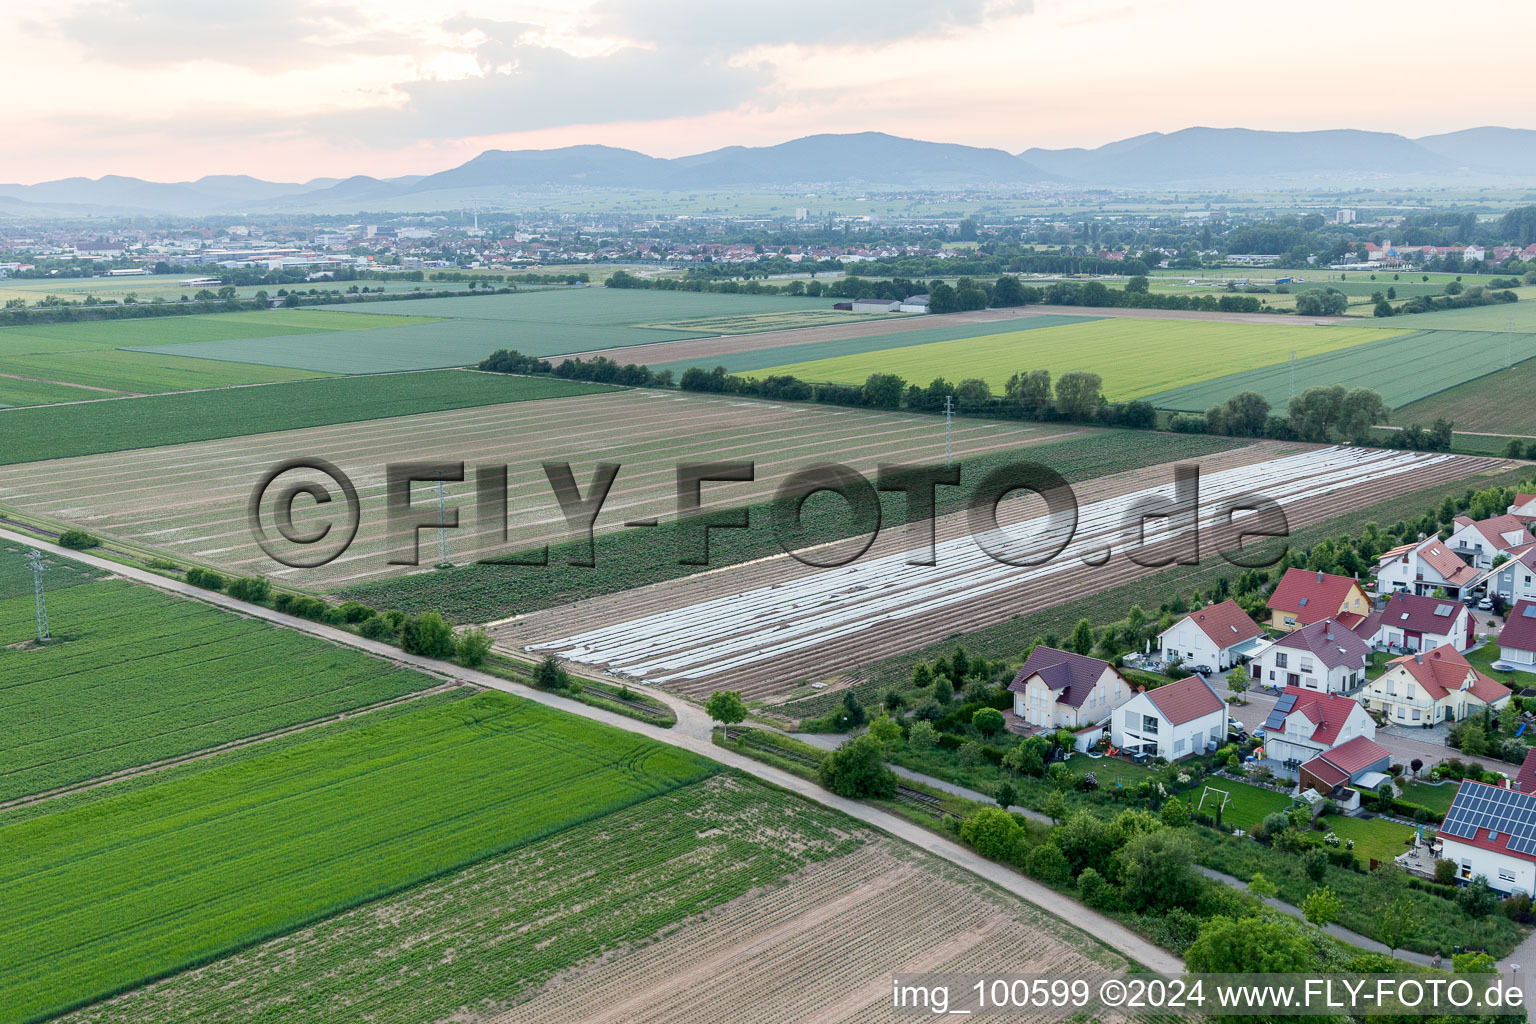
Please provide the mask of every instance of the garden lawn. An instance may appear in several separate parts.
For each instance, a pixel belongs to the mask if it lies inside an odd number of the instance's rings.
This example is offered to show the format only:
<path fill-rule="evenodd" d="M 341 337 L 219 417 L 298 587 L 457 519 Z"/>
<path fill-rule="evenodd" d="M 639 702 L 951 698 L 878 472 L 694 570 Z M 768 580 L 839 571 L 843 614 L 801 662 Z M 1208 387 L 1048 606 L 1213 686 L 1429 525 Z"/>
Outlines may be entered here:
<path fill-rule="evenodd" d="M 72 574 L 55 563 L 47 572 L 49 624 L 57 640 L 39 650 L 9 646 L 34 636 L 34 602 L 30 590 L 0 602 L 0 735 L 0 801 L 37 793 L 434 687 L 439 680 L 316 638 L 120 580 L 68 587 Z"/>
<path fill-rule="evenodd" d="M 692 755 L 506 695 L 489 693 L 201 772 L 0 828 L 0 901 L 6 908 L 6 929 L 0 937 L 0 1022 L 24 1021 L 53 1013 L 224 954 L 707 777 L 718 767 Z"/>
<path fill-rule="evenodd" d="M 1410 782 L 1403 787 L 1402 799 L 1425 807 L 1436 815 L 1443 817 L 1448 811 L 1459 787 L 1459 780 L 1435 785 L 1422 782 Z"/>
<path fill-rule="evenodd" d="M 1323 831 L 1333 831 L 1341 840 L 1354 839 L 1356 844 L 1354 851 L 1362 867 L 1370 868 L 1370 860 L 1389 861 L 1407 850 L 1406 842 L 1414 835 L 1416 829 L 1382 818 L 1363 819 L 1339 815 L 1326 816 L 1327 828 Z"/>
<path fill-rule="evenodd" d="M 1292 352 L 1305 356 L 1382 340 L 1408 331 L 1390 329 L 1338 331 L 1326 327 L 1131 318 L 1110 318 L 1040 330 L 1012 332 L 762 368 L 752 376 L 791 375 L 807 381 L 861 384 L 872 373 L 892 373 L 920 386 L 940 376 L 952 382 L 974 377 L 986 380 L 996 394 L 1002 392 L 1010 376 L 1020 371 L 1047 368 L 1055 379 L 1070 371 L 1090 371 L 1102 376 L 1104 395 L 1115 402 L 1136 399 L 1224 376 L 1286 361 Z"/>
<path fill-rule="evenodd" d="M 1226 824 L 1250 831 L 1270 813 L 1285 811 L 1292 802 L 1291 798 L 1275 791 L 1220 777 L 1213 777 L 1206 780 L 1206 785 L 1212 790 L 1225 790 L 1230 794 L 1222 815 L 1222 821 Z M 1205 802 L 1204 813 L 1211 814 L 1220 796 L 1213 791 Z M 1203 810 L 1193 806 L 1191 810 Z"/>
<path fill-rule="evenodd" d="M 605 385 L 545 378 L 446 371 L 290 382 L 259 387 L 165 395 L 61 406 L 0 411 L 0 428 L 6 443 L 0 450 L 0 465 L 110 452 L 275 431 L 519 401 L 554 398 L 616 390 Z"/>

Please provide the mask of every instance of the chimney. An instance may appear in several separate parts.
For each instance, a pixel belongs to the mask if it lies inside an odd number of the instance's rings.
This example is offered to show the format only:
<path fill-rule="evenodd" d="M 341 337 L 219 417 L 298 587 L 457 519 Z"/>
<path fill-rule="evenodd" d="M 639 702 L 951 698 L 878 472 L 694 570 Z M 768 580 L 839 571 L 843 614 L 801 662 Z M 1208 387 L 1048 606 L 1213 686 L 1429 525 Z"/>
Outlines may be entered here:
<path fill-rule="evenodd" d="M 1415 662 L 1422 665 L 1424 661 L 1422 653 L 1415 653 Z"/>
<path fill-rule="evenodd" d="M 1320 585 L 1323 582 L 1324 572 L 1318 570 L 1317 575 L 1317 581 Z"/>

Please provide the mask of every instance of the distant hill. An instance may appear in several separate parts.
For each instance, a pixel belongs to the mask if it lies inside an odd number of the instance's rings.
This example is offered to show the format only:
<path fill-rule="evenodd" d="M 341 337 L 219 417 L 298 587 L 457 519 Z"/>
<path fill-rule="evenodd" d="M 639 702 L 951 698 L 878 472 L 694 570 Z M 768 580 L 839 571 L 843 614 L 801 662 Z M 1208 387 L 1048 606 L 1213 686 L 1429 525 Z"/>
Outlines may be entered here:
<path fill-rule="evenodd" d="M 1090 149 L 1029 149 L 1016 156 L 999 149 L 920 141 L 876 132 L 814 135 L 767 147 L 733 146 L 668 160 L 617 147 L 586 145 L 547 150 L 487 151 L 456 167 L 430 175 L 380 179 L 364 175 L 279 184 L 245 175 L 215 175 L 188 182 L 158 183 L 130 177 L 72 178 L 31 185 L 0 185 L 0 210 L 13 217 L 152 213 L 182 215 L 268 211 L 417 212 L 478 206 L 511 206 L 550 189 L 696 189 L 811 186 L 849 189 L 1049 186 L 1266 188 L 1271 187 L 1365 187 L 1390 184 L 1536 184 L 1536 131 L 1488 126 L 1412 140 L 1396 134 L 1353 130 L 1285 132 L 1197 127 L 1170 133 L 1148 133 Z"/>
<path fill-rule="evenodd" d="M 1282 132 L 1196 127 L 1168 134 L 1151 133 L 1090 150 L 1025 150 L 1020 157 L 1061 177 L 1093 184 L 1127 186 L 1187 184 L 1194 185 L 1253 185 L 1316 181 L 1320 183 L 1452 174 L 1458 167 L 1453 161 L 1397 134 L 1350 130 Z"/>
<path fill-rule="evenodd" d="M 1536 130 L 1495 127 L 1481 127 L 1420 138 L 1416 141 L 1420 146 L 1443 157 L 1457 167 L 1487 173 L 1516 176 L 1527 181 L 1536 180 Z"/>

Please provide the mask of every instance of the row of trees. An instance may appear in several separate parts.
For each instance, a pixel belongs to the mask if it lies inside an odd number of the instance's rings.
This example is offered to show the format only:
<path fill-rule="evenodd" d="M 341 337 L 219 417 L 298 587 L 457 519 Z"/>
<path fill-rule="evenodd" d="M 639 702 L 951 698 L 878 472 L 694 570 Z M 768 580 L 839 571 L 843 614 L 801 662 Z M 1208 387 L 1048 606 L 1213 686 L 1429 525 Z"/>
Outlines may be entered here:
<path fill-rule="evenodd" d="M 1373 428 L 1390 420 L 1390 411 L 1377 391 L 1364 388 L 1345 389 L 1342 385 L 1312 387 L 1289 400 L 1284 418 L 1271 415 L 1271 405 L 1263 395 L 1252 391 L 1241 392 L 1199 414 L 1173 414 L 1168 427 L 1176 432 L 1223 434 L 1233 436 L 1309 441 L 1323 443 L 1340 438 L 1359 444 L 1373 443 Z M 1403 446 L 1434 450 L 1449 448 L 1451 441 L 1451 423 L 1440 420 L 1426 436 L 1420 426 L 1405 439 Z"/>

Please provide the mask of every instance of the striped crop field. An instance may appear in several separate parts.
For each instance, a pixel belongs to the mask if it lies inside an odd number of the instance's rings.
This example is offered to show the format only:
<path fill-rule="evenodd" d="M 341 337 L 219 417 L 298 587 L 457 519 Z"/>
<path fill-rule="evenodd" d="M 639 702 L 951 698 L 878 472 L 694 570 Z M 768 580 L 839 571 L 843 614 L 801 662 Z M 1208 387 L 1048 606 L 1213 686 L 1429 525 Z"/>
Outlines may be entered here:
<path fill-rule="evenodd" d="M 46 575 L 49 622 L 57 641 L 41 648 L 12 646 L 35 636 L 32 588 L 0 602 L 0 730 L 7 738 L 0 750 L 0 801 L 39 793 L 433 687 L 438 680 L 297 632 L 119 580 L 67 586 L 73 574 L 55 562 Z M 7 572 L 22 559 L 4 552 Z"/>
<path fill-rule="evenodd" d="M 1292 350 L 1302 356 L 1335 351 L 1409 332 L 1388 328 L 1341 331 L 1330 327 L 1121 318 L 1109 318 L 1082 323 L 895 348 L 803 362 L 784 363 L 751 371 L 751 376 L 791 375 L 807 381 L 860 384 L 872 373 L 893 373 L 919 386 L 941 377 L 953 382 L 972 377 L 985 380 L 1000 394 L 1011 374 L 1044 368 L 1057 378 L 1070 371 L 1088 371 L 1101 375 L 1105 396 L 1116 401 L 1135 399 L 1205 381 L 1215 376 L 1249 370 L 1288 359 Z"/>
<path fill-rule="evenodd" d="M 1309 387 L 1339 384 L 1348 388 L 1363 387 L 1378 391 L 1390 408 L 1398 408 L 1461 383 L 1502 369 L 1509 358 L 1516 362 L 1536 357 L 1536 333 L 1507 335 L 1482 331 L 1425 330 L 1379 338 L 1360 345 L 1298 358 L 1294 368 L 1294 389 L 1297 395 Z M 1213 378 L 1148 396 L 1148 401 L 1161 408 L 1201 412 L 1241 391 L 1256 391 L 1268 399 L 1273 409 L 1283 409 L 1292 390 L 1292 368 L 1287 361 L 1260 368 Z M 1403 318 L 1414 325 L 1434 314 Z M 1337 329 L 1348 336 L 1360 332 L 1363 328 Z"/>
<path fill-rule="evenodd" d="M 107 787 L 99 798 L 8 825 L 0 814 L 0 904 L 7 908 L 0 938 L 0 1022 L 7 1024 L 55 1014 L 266 939 L 710 776 L 718 767 L 700 757 L 505 695 L 484 693 L 123 792 Z"/>

